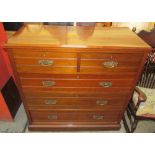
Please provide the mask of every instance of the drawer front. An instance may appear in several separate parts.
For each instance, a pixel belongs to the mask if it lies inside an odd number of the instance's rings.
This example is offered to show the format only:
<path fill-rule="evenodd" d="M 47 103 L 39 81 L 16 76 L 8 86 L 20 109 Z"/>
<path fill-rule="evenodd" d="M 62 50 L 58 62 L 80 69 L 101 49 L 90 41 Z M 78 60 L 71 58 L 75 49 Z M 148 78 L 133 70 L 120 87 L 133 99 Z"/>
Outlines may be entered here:
<path fill-rule="evenodd" d="M 48 51 L 48 52 L 45 50 L 41 50 L 37 51 L 39 50 L 29 49 L 16 49 L 12 51 L 14 56 L 14 58 L 72 58 L 76 59 L 77 55 L 76 53 L 68 52 L 59 52 L 55 50 L 56 51 L 52 50 L 54 51 Z"/>
<path fill-rule="evenodd" d="M 68 73 L 75 73 L 77 69 L 77 58 L 76 53 L 63 53 L 57 52 L 59 53 L 45 52 L 23 52 L 16 50 L 18 51 L 13 51 L 14 55 L 15 65 L 16 63 L 17 71 L 20 73 L 59 73 L 63 74 Z"/>
<path fill-rule="evenodd" d="M 32 120 L 32 122 L 114 122 L 118 121 L 119 113 L 119 111 L 110 111 L 96 112 L 92 111 L 86 112 L 79 112 L 75 111 L 71 112 L 63 112 L 59 111 L 55 112 L 51 111 L 32 111 L 31 109 L 30 113 Z"/>
<path fill-rule="evenodd" d="M 123 96 L 121 97 L 104 97 L 106 98 L 100 97 L 96 98 L 92 97 L 80 97 L 82 98 L 76 97 L 71 97 L 47 98 L 26 98 L 27 104 L 30 108 L 39 109 L 91 109 L 89 108 L 96 109 L 105 109 L 114 108 L 118 108 L 122 107 L 125 101 L 126 97 L 127 96 Z"/>
<path fill-rule="evenodd" d="M 31 87 L 23 86 L 23 90 L 27 96 L 29 94 L 31 97 L 31 94 L 36 95 L 38 96 L 40 93 L 37 92 L 41 92 L 41 94 L 49 95 L 50 93 L 53 97 L 53 95 L 58 94 L 67 95 L 71 94 L 73 95 L 84 94 L 82 95 L 87 94 L 101 94 L 99 93 L 104 94 L 115 94 L 113 93 L 120 94 L 125 94 L 130 92 L 130 88 L 124 87 L 107 88 L 102 88 L 86 87 L 64 87 L 50 88 L 46 87 L 48 88 L 36 87 Z"/>
<path fill-rule="evenodd" d="M 59 59 L 45 58 L 15 58 L 15 62 L 17 66 L 26 66 L 41 67 L 47 68 L 56 67 L 70 67 L 68 66 L 72 67 L 76 66 L 77 62 L 76 63 L 76 59 L 71 59 L 67 58 L 67 60 L 63 59 Z"/>
<path fill-rule="evenodd" d="M 76 65 L 75 67 L 71 66 L 73 67 L 68 66 L 70 67 L 62 67 L 64 66 L 60 67 L 48 67 L 32 66 L 24 66 L 20 65 L 19 67 L 17 64 L 16 69 L 17 67 L 17 72 L 20 73 L 40 73 L 45 74 L 43 73 L 54 74 L 76 74 L 77 70 L 77 69 Z"/>
<path fill-rule="evenodd" d="M 115 60 L 119 62 L 137 62 L 141 61 L 142 57 L 143 57 L 143 53 L 129 53 L 123 52 L 125 53 L 107 52 L 109 53 L 104 52 L 100 53 L 101 52 L 95 53 L 96 52 L 92 53 L 86 52 L 88 53 L 81 53 L 81 59 L 84 60 L 106 60 L 104 61 L 111 60 Z"/>
<path fill-rule="evenodd" d="M 54 87 L 52 88 L 63 87 L 94 87 L 105 88 L 112 87 L 110 88 L 119 87 L 130 87 L 132 85 L 133 81 L 134 80 L 129 79 L 123 80 L 125 79 L 67 79 L 49 78 L 20 78 L 20 79 L 22 86 L 32 86 L 45 88 L 49 87 L 47 88 Z"/>
<path fill-rule="evenodd" d="M 25 95 L 26 98 L 37 98 L 41 97 L 43 98 L 60 97 L 100 97 L 104 98 L 109 97 L 107 98 L 111 97 L 111 98 L 115 97 L 128 96 L 128 91 L 116 91 L 112 93 L 110 93 L 106 91 L 93 92 L 89 91 L 86 92 L 82 91 L 70 91 L 72 92 L 64 91 L 58 91 L 60 92 L 52 91 L 54 92 L 50 91 L 42 91 L 34 90 L 36 91 L 31 90 L 33 91 L 27 89 L 23 89 L 23 91 Z"/>
<path fill-rule="evenodd" d="M 119 75 L 114 75 L 110 74 L 112 75 L 106 74 L 102 75 L 96 74 L 97 75 L 91 74 L 45 74 L 47 73 L 43 74 L 29 73 L 20 73 L 18 74 L 20 78 L 36 78 L 34 79 L 39 78 L 46 78 L 44 79 L 48 78 L 61 79 L 110 79 L 108 80 L 113 79 L 133 79 L 136 77 L 134 76 L 130 75 L 132 76 L 125 74 L 121 75 L 117 74 Z"/>
<path fill-rule="evenodd" d="M 124 54 L 115 53 L 117 54 L 111 53 L 108 54 L 104 53 L 82 53 L 81 56 L 80 72 L 83 73 L 92 73 L 90 74 L 96 73 L 100 73 L 117 74 L 125 74 L 123 73 L 131 74 L 135 74 L 137 71 L 141 61 L 143 57 L 143 54 L 130 54 L 122 53 Z"/>

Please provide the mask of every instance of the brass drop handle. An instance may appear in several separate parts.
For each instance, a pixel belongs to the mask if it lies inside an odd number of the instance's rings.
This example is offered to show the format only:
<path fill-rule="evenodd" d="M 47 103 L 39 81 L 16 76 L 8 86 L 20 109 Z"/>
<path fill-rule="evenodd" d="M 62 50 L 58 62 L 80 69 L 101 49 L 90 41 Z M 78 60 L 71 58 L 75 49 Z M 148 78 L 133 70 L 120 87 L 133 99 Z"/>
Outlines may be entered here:
<path fill-rule="evenodd" d="M 106 100 L 97 100 L 96 103 L 98 105 L 103 106 L 109 102 Z"/>
<path fill-rule="evenodd" d="M 53 105 L 57 104 L 57 101 L 55 100 L 45 100 L 45 104 L 48 105 Z"/>
<path fill-rule="evenodd" d="M 58 116 L 56 115 L 48 115 L 47 119 L 48 117 L 48 120 L 57 120 Z"/>
<path fill-rule="evenodd" d="M 102 115 L 93 115 L 93 119 L 98 120 L 103 120 L 104 118 L 104 116 Z"/>
<path fill-rule="evenodd" d="M 114 68 L 118 66 L 118 62 L 116 61 L 105 61 L 107 62 L 103 62 L 102 65 L 107 68 Z"/>
<path fill-rule="evenodd" d="M 56 83 L 53 81 L 42 81 L 42 85 L 45 87 L 51 87 L 55 85 Z"/>
<path fill-rule="evenodd" d="M 55 63 L 54 62 L 53 60 L 49 60 L 43 59 L 45 60 L 39 60 L 38 63 L 39 65 L 44 66 L 51 66 Z"/>
<path fill-rule="evenodd" d="M 100 82 L 99 85 L 103 87 L 111 87 L 112 86 L 112 82 Z"/>

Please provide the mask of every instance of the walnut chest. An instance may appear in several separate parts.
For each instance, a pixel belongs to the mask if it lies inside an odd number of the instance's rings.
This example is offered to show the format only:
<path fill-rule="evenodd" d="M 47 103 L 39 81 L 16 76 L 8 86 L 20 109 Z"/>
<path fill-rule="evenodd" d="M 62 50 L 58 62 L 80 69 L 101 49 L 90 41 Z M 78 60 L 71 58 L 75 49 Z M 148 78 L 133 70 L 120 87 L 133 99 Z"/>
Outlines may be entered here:
<path fill-rule="evenodd" d="M 86 27 L 76 26 L 78 27 L 31 25 L 25 25 L 10 38 L 4 46 L 6 48 L 10 58 L 18 86 L 29 121 L 29 130 L 61 130 L 65 131 L 78 130 L 100 130 L 119 129 L 121 119 L 131 96 L 131 94 L 142 71 L 148 53 L 152 48 L 142 40 L 134 33 L 127 28 L 118 28 Z"/>

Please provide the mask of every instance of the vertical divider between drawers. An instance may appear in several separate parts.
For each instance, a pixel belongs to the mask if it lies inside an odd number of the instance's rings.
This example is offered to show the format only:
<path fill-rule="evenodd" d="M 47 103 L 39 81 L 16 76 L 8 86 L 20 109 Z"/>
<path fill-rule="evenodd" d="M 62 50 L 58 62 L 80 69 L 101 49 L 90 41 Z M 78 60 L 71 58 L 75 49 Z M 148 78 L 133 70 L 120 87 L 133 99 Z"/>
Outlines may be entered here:
<path fill-rule="evenodd" d="M 80 68 L 81 58 L 81 53 L 77 53 L 77 72 L 80 72 Z"/>

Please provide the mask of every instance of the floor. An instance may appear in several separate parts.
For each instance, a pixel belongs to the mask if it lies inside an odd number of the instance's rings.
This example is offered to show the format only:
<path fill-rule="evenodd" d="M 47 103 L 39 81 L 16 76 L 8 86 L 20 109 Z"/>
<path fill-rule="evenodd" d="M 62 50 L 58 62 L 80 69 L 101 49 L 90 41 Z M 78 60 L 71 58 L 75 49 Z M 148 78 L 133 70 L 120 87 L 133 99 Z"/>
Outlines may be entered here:
<path fill-rule="evenodd" d="M 25 132 L 25 130 L 27 126 L 27 119 L 25 111 L 23 107 L 23 104 L 22 104 L 19 109 L 14 119 L 15 120 L 11 122 L 7 121 L 0 121 L 0 133 L 20 133 Z"/>
<path fill-rule="evenodd" d="M 27 118 L 22 104 L 21 107 L 19 109 L 13 122 L 10 122 L 0 121 L 0 132 L 9 133 L 30 133 L 30 131 L 28 131 L 27 124 Z M 135 133 L 150 133 L 155 132 L 155 121 L 141 121 L 138 123 L 137 130 L 136 128 Z M 125 133 L 125 130 L 122 122 L 121 121 L 121 126 L 120 130 L 116 131 L 100 131 L 102 134 L 102 132 L 105 133 Z"/>

